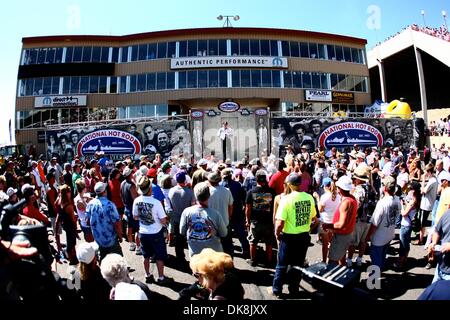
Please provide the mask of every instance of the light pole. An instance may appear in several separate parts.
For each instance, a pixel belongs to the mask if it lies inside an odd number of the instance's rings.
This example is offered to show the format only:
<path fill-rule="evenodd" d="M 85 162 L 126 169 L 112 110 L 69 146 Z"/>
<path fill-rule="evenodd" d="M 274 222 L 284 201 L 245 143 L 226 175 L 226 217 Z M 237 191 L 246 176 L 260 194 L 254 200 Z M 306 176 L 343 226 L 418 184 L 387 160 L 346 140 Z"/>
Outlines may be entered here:
<path fill-rule="evenodd" d="M 444 9 L 442 12 L 442 16 L 443 16 L 446 29 L 448 32 L 447 17 L 447 13 Z"/>
<path fill-rule="evenodd" d="M 228 15 L 222 16 L 224 15 L 220 15 L 216 18 L 220 21 L 222 21 L 225 17 L 225 21 L 223 27 L 232 27 L 230 19 L 231 17 L 234 21 L 238 21 L 240 19 L 239 15 Z"/>
<path fill-rule="evenodd" d="M 425 28 L 426 26 L 425 15 L 425 11 L 423 10 L 421 10 L 422 20 L 423 18 L 423 24 Z"/>

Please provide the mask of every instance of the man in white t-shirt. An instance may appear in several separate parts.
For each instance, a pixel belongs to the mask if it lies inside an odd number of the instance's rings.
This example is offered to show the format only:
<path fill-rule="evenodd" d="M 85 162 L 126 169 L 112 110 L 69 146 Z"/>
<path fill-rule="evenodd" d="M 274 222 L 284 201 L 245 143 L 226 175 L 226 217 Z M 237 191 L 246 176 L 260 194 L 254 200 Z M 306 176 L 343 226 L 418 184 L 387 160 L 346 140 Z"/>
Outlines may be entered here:
<path fill-rule="evenodd" d="M 150 284 L 153 280 L 153 276 L 150 272 L 150 258 L 155 258 L 159 277 L 156 282 L 160 285 L 166 285 L 174 280 L 164 275 L 164 263 L 167 258 L 167 250 L 165 241 L 164 228 L 169 221 L 162 206 L 161 202 L 152 197 L 152 184 L 150 180 L 147 176 L 142 176 L 137 183 L 142 194 L 133 201 L 133 216 L 135 220 L 139 220 L 139 234 L 142 253 L 144 257 L 144 267 L 146 275 L 146 282 Z"/>
<path fill-rule="evenodd" d="M 425 237 L 426 231 L 426 227 L 430 226 L 428 222 L 428 218 L 432 210 L 437 197 L 438 189 L 439 185 L 435 175 L 435 170 L 434 165 L 428 164 L 425 168 L 425 173 L 423 177 L 422 186 L 421 190 L 422 196 L 420 207 L 419 215 L 421 224 L 421 229 L 419 235 L 419 241 L 415 244 L 424 244 Z"/>

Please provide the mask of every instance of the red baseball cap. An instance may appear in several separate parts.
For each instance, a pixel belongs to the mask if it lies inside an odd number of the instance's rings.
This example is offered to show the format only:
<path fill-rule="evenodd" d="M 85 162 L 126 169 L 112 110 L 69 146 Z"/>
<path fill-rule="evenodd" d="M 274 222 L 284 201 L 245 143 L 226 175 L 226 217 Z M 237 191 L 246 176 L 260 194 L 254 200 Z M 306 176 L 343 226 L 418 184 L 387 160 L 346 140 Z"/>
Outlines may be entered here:
<path fill-rule="evenodd" d="M 148 170 L 147 176 L 150 178 L 156 178 L 157 176 L 157 170 L 154 168 L 152 168 Z"/>

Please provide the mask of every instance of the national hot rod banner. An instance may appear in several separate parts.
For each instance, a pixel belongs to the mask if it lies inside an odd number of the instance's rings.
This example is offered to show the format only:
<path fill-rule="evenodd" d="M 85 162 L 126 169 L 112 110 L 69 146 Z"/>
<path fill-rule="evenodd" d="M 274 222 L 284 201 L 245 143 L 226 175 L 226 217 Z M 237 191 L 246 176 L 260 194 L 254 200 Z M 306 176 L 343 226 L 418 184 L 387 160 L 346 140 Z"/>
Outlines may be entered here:
<path fill-rule="evenodd" d="M 364 147 L 384 147 L 388 146 L 408 148 L 411 146 L 416 146 L 420 149 L 424 147 L 425 142 L 424 123 L 422 119 L 413 120 L 395 119 L 373 119 L 363 118 L 359 119 L 335 118 L 317 118 L 319 119 L 296 117 L 291 117 L 287 118 L 272 118 L 272 152 L 274 155 L 281 156 L 285 153 L 286 146 L 291 145 L 296 153 L 301 152 L 301 147 L 305 146 L 309 152 L 313 152 L 317 148 L 331 149 L 333 146 L 340 150 L 344 150 L 347 148 L 352 148 L 354 144 Z"/>
<path fill-rule="evenodd" d="M 60 131 L 46 131 L 47 153 L 48 158 L 55 156 L 63 162 L 71 162 L 76 154 L 82 157 L 91 156 L 98 151 L 102 151 L 107 155 L 113 158 L 120 158 L 124 155 L 133 155 L 138 156 L 144 154 L 153 159 L 158 152 L 165 161 L 171 156 L 179 157 L 181 153 L 185 158 L 189 160 L 191 156 L 191 138 L 188 121 L 178 120 L 173 121 L 153 122 L 134 124 L 126 126 L 122 126 L 75 129 Z"/>

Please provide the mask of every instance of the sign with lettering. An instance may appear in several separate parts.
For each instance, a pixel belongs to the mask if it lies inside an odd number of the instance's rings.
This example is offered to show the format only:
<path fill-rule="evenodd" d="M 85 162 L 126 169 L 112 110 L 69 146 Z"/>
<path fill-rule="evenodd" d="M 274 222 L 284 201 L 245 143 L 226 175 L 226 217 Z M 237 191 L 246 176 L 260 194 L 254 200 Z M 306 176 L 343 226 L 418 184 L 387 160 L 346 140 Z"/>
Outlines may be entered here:
<path fill-rule="evenodd" d="M 318 140 L 319 146 L 329 149 L 333 147 L 341 148 L 357 144 L 361 146 L 374 147 L 383 147 L 383 135 L 378 129 L 366 123 L 358 122 L 345 122 L 333 125 L 325 129 L 321 134 Z"/>
<path fill-rule="evenodd" d="M 106 155 L 119 154 L 141 154 L 141 142 L 133 135 L 131 133 L 120 130 L 112 129 L 106 129 L 104 130 L 94 131 L 82 137 L 77 146 L 77 154 L 82 156 L 91 155 L 98 151 L 103 151 Z"/>
<path fill-rule="evenodd" d="M 308 101 L 327 102 L 331 102 L 332 100 L 332 93 L 331 91 L 321 90 L 305 90 L 305 100 Z"/>
<path fill-rule="evenodd" d="M 247 56 L 236 56 L 230 57 L 226 56 L 208 57 L 200 56 L 202 57 L 188 57 L 171 59 L 171 69 L 184 69 L 207 68 L 279 68 L 284 69 L 288 68 L 288 62 L 287 58 L 277 57 Z"/>
<path fill-rule="evenodd" d="M 332 92 L 332 101 L 333 103 L 350 104 L 354 104 L 355 100 L 354 95 L 354 93 L 350 92 Z"/>
<path fill-rule="evenodd" d="M 219 104 L 218 108 L 220 111 L 230 113 L 238 111 L 240 109 L 240 105 L 238 103 L 229 101 L 228 102 L 224 102 L 220 104 Z"/>
<path fill-rule="evenodd" d="M 52 108 L 73 107 L 87 106 L 87 96 L 83 95 L 72 95 L 70 96 L 50 96 L 36 97 L 34 104 L 35 108 Z"/>

